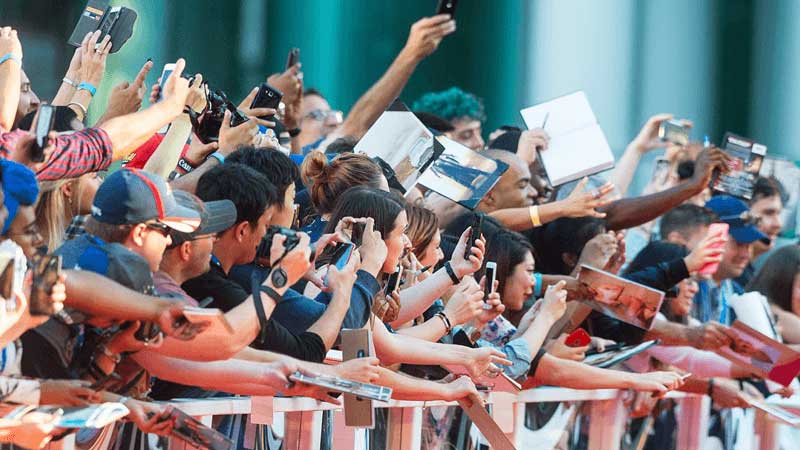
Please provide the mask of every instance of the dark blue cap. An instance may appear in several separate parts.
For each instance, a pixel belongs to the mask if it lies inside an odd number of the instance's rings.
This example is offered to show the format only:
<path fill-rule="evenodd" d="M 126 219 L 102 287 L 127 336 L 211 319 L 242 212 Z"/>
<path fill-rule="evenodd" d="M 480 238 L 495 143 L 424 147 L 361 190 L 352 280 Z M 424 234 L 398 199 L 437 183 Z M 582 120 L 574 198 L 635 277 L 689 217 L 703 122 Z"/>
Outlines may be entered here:
<path fill-rule="evenodd" d="M 711 198 L 704 206 L 715 213 L 720 221 L 728 224 L 730 228 L 728 233 L 738 242 L 744 244 L 748 244 L 758 240 L 769 243 L 770 239 L 755 226 L 749 219 L 749 209 L 746 203 L 739 199 L 728 195 L 719 195 Z"/>
<path fill-rule="evenodd" d="M 39 190 L 34 172 L 25 166 L 15 162 L 4 159 L 0 159 L 0 165 L 2 168 L 2 187 L 4 194 L 4 203 L 8 212 L 7 218 L 3 225 L 1 234 L 5 235 L 10 225 L 16 216 L 19 205 L 30 206 L 34 204 L 38 196 Z"/>
<path fill-rule="evenodd" d="M 174 197 L 171 189 L 163 178 L 152 173 L 135 169 L 122 169 L 108 176 L 101 185 L 95 195 L 92 207 L 92 217 L 99 222 L 113 225 L 138 224 L 156 220 L 177 231 L 188 233 L 195 231 L 201 223 L 201 217 L 197 211 L 178 205 Z"/>

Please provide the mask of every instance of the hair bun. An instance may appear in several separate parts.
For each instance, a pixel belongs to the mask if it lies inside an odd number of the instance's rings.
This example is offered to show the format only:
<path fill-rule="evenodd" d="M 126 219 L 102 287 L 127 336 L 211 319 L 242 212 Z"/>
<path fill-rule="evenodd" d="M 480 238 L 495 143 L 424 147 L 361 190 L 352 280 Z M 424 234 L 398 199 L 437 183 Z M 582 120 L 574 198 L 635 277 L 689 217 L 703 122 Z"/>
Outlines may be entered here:
<path fill-rule="evenodd" d="M 306 156 L 301 166 L 301 177 L 304 184 L 308 187 L 313 184 L 316 185 L 326 182 L 328 178 L 330 165 L 326 156 L 322 151 L 314 150 Z"/>

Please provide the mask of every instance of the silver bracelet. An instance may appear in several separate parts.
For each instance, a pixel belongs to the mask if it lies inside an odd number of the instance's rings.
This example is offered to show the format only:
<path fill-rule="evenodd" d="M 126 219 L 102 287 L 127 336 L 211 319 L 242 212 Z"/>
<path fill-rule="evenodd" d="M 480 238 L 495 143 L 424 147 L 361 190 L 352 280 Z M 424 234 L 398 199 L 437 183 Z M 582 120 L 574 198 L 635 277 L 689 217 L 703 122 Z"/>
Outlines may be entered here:
<path fill-rule="evenodd" d="M 78 102 L 71 102 L 66 106 L 77 106 L 82 112 L 84 117 L 86 117 L 88 113 L 86 107 L 85 107 L 81 104 Z"/>
<path fill-rule="evenodd" d="M 64 77 L 63 79 L 62 77 L 62 82 L 72 86 L 73 87 L 77 87 L 77 83 L 74 81 L 66 77 Z"/>

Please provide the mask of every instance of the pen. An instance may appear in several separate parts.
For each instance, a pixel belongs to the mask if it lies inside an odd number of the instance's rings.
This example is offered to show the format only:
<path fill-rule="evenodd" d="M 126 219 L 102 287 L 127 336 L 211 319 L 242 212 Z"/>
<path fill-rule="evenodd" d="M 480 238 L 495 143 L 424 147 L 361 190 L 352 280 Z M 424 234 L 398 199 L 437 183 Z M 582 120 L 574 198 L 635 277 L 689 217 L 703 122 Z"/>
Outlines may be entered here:
<path fill-rule="evenodd" d="M 541 126 L 541 129 L 544 130 L 549 117 L 549 111 L 548 111 L 545 116 L 543 120 L 543 122 Z"/>

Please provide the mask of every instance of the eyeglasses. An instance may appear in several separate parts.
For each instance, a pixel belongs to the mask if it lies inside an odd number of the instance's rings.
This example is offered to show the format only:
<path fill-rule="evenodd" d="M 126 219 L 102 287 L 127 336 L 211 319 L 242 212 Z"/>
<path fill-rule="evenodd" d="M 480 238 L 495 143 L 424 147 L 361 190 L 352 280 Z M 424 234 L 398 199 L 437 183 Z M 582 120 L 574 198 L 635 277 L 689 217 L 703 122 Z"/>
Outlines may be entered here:
<path fill-rule="evenodd" d="M 341 111 L 327 110 L 317 109 L 311 111 L 304 116 L 304 118 L 309 118 L 318 121 L 329 121 L 334 123 L 338 125 L 342 123 L 343 119 L 343 114 Z"/>
<path fill-rule="evenodd" d="M 152 230 L 159 232 L 162 236 L 167 237 L 170 235 L 171 229 L 170 227 L 162 223 L 158 222 L 151 222 L 146 224 L 146 227 Z"/>

